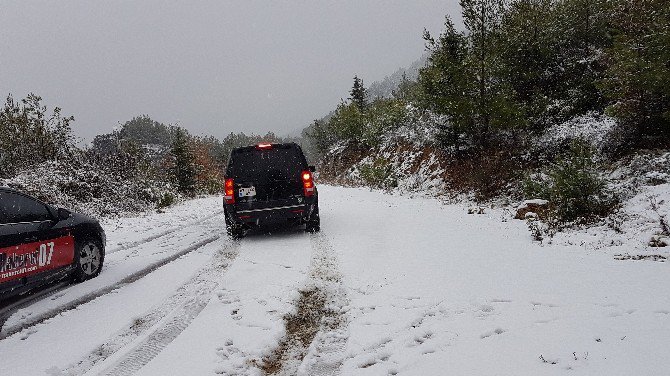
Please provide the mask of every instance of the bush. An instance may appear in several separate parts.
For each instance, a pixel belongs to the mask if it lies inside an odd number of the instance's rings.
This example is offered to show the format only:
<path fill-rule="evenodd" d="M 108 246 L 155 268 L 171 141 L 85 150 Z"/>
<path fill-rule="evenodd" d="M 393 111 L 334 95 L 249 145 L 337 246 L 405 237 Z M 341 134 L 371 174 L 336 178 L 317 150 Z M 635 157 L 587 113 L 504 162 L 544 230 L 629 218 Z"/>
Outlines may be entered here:
<path fill-rule="evenodd" d="M 1 179 L 0 183 L 34 196 L 46 202 L 61 206 L 96 217 L 114 217 L 137 213 L 153 209 L 159 206 L 168 204 L 167 196 L 172 194 L 174 187 L 163 182 L 154 180 L 147 176 L 142 175 L 132 178 L 123 178 L 112 166 L 94 163 L 82 157 L 66 161 L 53 161 L 45 162 L 8 179 Z"/>
<path fill-rule="evenodd" d="M 159 200 L 157 204 L 157 208 L 161 209 L 164 208 L 171 206 L 176 203 L 177 198 L 176 195 L 171 192 L 165 192 Z"/>
<path fill-rule="evenodd" d="M 367 164 L 360 167 L 360 176 L 366 185 L 376 188 L 389 189 L 397 186 L 397 180 L 393 173 L 393 167 L 387 159 L 379 158 L 369 164 Z"/>
<path fill-rule="evenodd" d="M 585 141 L 574 141 L 565 157 L 548 169 L 546 173 L 532 175 L 526 178 L 523 183 L 524 195 L 528 198 L 540 198 L 549 200 L 551 216 L 557 224 L 578 221 L 588 221 L 611 213 L 616 206 L 618 201 L 614 194 L 608 190 L 606 181 L 602 178 L 591 148 Z"/>
<path fill-rule="evenodd" d="M 74 139 L 71 133 L 70 124 L 74 119 L 73 117 L 62 116 L 60 108 L 56 107 L 51 114 L 47 113 L 47 108 L 41 104 L 41 97 L 34 94 L 30 94 L 25 98 L 16 103 L 11 95 L 7 97 L 4 107 L 0 108 L 0 178 L 8 178 L 22 171 L 47 161 L 54 161 L 70 158 L 74 148 Z"/>
<path fill-rule="evenodd" d="M 397 100 L 385 99 L 379 99 L 372 103 L 365 114 L 365 118 L 366 124 L 362 136 L 363 142 L 371 146 L 377 146 L 381 142 L 382 136 L 404 125 L 408 117 L 406 106 L 403 102 Z"/>

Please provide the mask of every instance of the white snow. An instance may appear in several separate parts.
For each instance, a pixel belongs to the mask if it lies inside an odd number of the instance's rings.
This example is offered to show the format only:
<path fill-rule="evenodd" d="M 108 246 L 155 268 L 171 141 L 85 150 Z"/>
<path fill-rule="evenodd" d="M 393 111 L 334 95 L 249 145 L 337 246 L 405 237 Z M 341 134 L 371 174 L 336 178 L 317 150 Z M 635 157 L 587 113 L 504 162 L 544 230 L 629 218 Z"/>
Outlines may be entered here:
<path fill-rule="evenodd" d="M 670 296 L 663 290 L 670 282 L 667 262 L 617 260 L 614 256 L 633 241 L 622 239 L 620 248 L 582 246 L 576 239 L 589 237 L 589 233 L 574 232 L 543 246 L 533 241 L 524 221 L 511 220 L 509 212 L 488 207 L 479 215 L 467 215 L 468 207 L 427 198 L 412 198 L 362 189 L 320 186 L 322 233 L 313 235 L 292 229 L 269 234 L 253 234 L 239 242 L 215 237 L 224 233 L 220 198 L 209 198 L 185 203 L 165 213 L 106 223 L 111 252 L 101 277 L 69 288 L 16 313 L 6 325 L 17 325 L 84 294 L 113 284 L 128 275 L 207 239 L 211 242 L 107 294 L 0 340 L 0 375 L 82 375 L 129 374 L 145 375 L 262 374 L 259 367 L 286 335 L 284 316 L 295 312 L 301 290 L 316 288 L 326 294 L 326 312 L 320 330 L 306 349 L 291 347 L 288 352 L 305 357 L 285 361 L 282 374 L 317 375 L 424 375 L 459 374 L 494 375 L 600 375 L 667 375 L 666 354 L 670 331 Z M 668 184 L 661 184 L 639 194 L 657 194 L 657 203 L 666 199 Z M 630 204 L 642 211 L 643 198 Z M 657 211 L 644 209 L 640 215 L 656 215 Z M 601 229 L 596 237 L 611 234 Z M 667 202 L 659 207 L 667 213 Z M 648 241 L 646 234 L 636 241 Z"/>
<path fill-rule="evenodd" d="M 568 143 L 572 140 L 579 139 L 586 141 L 593 147 L 602 152 L 609 152 L 607 149 L 613 146 L 618 146 L 615 133 L 621 131 L 615 118 L 595 112 L 592 112 L 549 127 L 542 136 L 534 142 L 536 148 L 541 149 L 549 147 L 554 147 Z"/>

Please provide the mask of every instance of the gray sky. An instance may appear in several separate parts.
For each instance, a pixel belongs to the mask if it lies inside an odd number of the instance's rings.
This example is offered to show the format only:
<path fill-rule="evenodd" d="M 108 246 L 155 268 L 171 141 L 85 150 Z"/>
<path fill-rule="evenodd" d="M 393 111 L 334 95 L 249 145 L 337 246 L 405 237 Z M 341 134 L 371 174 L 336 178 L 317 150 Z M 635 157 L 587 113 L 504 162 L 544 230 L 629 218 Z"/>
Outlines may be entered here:
<path fill-rule="evenodd" d="M 409 65 L 423 53 L 422 31 L 424 27 L 435 34 L 441 32 L 445 15 L 450 14 L 460 26 L 459 0 L 237 1 L 48 1 L 1 0 L 0 5 L 0 95 L 21 98 L 31 91 L 42 96 L 49 107 L 60 106 L 66 115 L 75 115 L 74 129 L 78 136 L 88 140 L 97 134 L 109 132 L 117 124 L 142 113 L 164 123 L 177 123 L 195 133 L 222 137 L 231 132 L 263 133 L 270 130 L 280 134 L 295 132 L 334 108 L 342 97 L 346 99 L 354 74 L 358 74 L 367 85 Z"/>

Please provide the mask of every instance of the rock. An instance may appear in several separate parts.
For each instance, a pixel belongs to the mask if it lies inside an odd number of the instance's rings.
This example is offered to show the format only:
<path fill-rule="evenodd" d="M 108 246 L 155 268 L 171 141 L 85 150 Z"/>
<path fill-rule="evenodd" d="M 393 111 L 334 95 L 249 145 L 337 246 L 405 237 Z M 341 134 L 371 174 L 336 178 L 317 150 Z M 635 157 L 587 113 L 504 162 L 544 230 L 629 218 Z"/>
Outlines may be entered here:
<path fill-rule="evenodd" d="M 517 207 L 516 212 L 515 219 L 525 220 L 529 217 L 538 218 L 543 218 L 549 208 L 549 204 L 548 200 L 536 199 L 524 201 L 521 205 Z"/>
<path fill-rule="evenodd" d="M 474 207 L 470 207 L 468 210 L 468 214 L 484 214 L 485 212 L 485 208 L 483 207 L 478 206 Z"/>
<path fill-rule="evenodd" d="M 670 237 L 667 237 L 661 234 L 653 235 L 648 245 L 651 247 L 667 247 L 670 242 Z"/>

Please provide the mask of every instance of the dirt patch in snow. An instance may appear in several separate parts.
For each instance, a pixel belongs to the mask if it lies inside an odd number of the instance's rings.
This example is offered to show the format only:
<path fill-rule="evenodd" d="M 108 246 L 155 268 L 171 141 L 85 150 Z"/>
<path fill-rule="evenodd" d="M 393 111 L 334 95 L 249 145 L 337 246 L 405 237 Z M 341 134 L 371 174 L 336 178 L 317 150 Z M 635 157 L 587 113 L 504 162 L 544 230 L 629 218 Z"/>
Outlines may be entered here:
<path fill-rule="evenodd" d="M 288 315 L 284 317 L 286 334 L 284 338 L 270 356 L 266 357 L 258 367 L 267 375 L 273 375 L 281 373 L 284 366 L 288 361 L 295 360 L 302 361 L 307 352 L 308 348 L 321 328 L 321 324 L 324 317 L 333 315 L 334 313 L 326 309 L 327 297 L 319 288 L 313 287 L 309 289 L 300 291 L 300 296 L 296 303 L 296 312 Z"/>
<path fill-rule="evenodd" d="M 285 336 L 270 354 L 254 365 L 267 375 L 285 375 L 306 374 L 314 376 L 336 375 L 342 363 L 344 346 L 348 337 L 346 330 L 348 321 L 343 307 L 347 304 L 346 292 L 343 286 L 336 255 L 326 236 L 322 233 L 310 235 L 313 251 L 309 277 L 307 285 L 299 291 L 299 296 L 294 305 L 296 310 L 284 316 Z"/>

